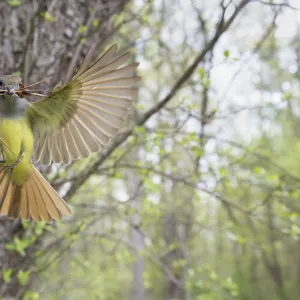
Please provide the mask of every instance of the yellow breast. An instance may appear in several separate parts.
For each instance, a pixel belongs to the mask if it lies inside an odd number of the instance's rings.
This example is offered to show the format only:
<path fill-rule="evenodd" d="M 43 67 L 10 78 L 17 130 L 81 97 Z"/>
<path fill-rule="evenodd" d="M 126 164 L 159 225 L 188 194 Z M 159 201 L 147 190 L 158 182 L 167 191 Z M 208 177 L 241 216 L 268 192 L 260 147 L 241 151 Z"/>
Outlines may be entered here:
<path fill-rule="evenodd" d="M 31 129 L 26 119 L 24 118 L 17 118 L 15 119 L 2 119 L 0 122 L 0 142 L 2 150 L 4 155 L 5 161 L 4 165 L 7 166 L 11 165 L 17 160 L 19 156 L 23 153 L 23 157 L 21 162 L 14 168 L 12 175 L 12 179 L 16 184 L 21 185 L 27 180 L 32 171 L 31 158 L 33 152 L 34 142 L 33 134 Z"/>

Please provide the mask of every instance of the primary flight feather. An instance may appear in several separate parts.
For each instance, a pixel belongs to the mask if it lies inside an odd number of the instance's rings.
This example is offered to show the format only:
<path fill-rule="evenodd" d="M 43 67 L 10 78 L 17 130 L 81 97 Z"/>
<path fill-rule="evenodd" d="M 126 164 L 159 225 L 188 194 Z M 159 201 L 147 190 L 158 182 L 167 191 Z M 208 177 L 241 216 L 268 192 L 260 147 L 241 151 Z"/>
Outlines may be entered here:
<path fill-rule="evenodd" d="M 87 157 L 90 153 L 98 151 L 114 137 L 125 122 L 137 91 L 137 83 L 139 79 L 135 74 L 138 63 L 125 64 L 130 56 L 129 52 L 117 57 L 117 47 L 113 46 L 94 63 L 91 63 L 92 53 L 88 54 L 74 77 L 62 87 L 55 88 L 50 95 L 41 101 L 30 103 L 23 97 L 31 94 L 30 90 L 23 85 L 19 77 L 12 75 L 5 75 L 0 78 L 0 213 L 16 218 L 32 219 L 49 222 L 60 219 L 62 214 L 70 215 L 71 211 L 66 203 L 32 165 L 32 159 L 46 165 L 54 162 L 67 164 L 76 159 Z"/>

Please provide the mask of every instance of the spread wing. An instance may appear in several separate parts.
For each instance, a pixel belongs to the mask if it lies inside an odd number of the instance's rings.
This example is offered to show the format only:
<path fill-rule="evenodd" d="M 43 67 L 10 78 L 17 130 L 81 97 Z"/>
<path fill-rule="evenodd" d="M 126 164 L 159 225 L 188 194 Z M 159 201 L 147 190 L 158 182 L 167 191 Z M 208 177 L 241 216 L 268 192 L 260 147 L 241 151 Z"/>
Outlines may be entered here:
<path fill-rule="evenodd" d="M 116 56 L 117 48 L 115 44 L 101 57 L 95 63 L 91 64 L 91 53 L 88 54 L 75 76 L 65 86 L 55 89 L 48 97 L 41 101 L 29 104 L 28 117 L 30 123 L 35 134 L 36 143 L 33 157 L 34 161 L 39 161 L 43 164 L 48 165 L 52 162 L 69 163 L 73 160 L 88 156 L 92 152 L 97 152 L 116 135 L 120 128 L 124 124 L 132 105 L 132 101 L 137 91 L 137 83 L 139 79 L 134 73 L 139 63 L 133 63 L 123 66 L 131 55 L 126 53 L 121 56 Z"/>

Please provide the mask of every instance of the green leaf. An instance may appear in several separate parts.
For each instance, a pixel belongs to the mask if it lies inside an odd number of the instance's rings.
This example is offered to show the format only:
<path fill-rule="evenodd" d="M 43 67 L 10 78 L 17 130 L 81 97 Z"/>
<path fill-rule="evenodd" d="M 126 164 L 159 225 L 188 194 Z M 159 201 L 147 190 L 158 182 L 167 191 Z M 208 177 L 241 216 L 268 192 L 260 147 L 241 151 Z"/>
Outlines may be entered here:
<path fill-rule="evenodd" d="M 198 71 L 199 76 L 200 74 L 200 76 L 202 80 L 205 76 L 205 69 L 204 68 L 200 68 Z"/>
<path fill-rule="evenodd" d="M 258 174 L 262 174 L 264 170 L 262 167 L 256 166 L 253 168 L 254 173 Z"/>
<path fill-rule="evenodd" d="M 15 250 L 16 249 L 14 244 L 10 243 L 6 243 L 8 244 L 5 244 L 5 249 L 10 250 Z"/>
<path fill-rule="evenodd" d="M 122 24 L 122 23 L 124 20 L 124 16 L 121 14 L 114 14 L 112 20 L 113 18 L 113 23 L 115 27 L 117 27 Z"/>
<path fill-rule="evenodd" d="M 231 294 L 231 296 L 235 298 L 239 296 L 239 288 L 237 284 L 233 282 L 232 278 L 231 277 L 227 277 L 225 281 L 224 279 L 222 282 L 222 285 L 224 288 L 225 289 Z"/>
<path fill-rule="evenodd" d="M 267 180 L 273 183 L 277 183 L 279 180 L 279 175 L 277 174 L 271 174 L 267 176 Z"/>
<path fill-rule="evenodd" d="M 18 280 L 21 285 L 24 286 L 28 283 L 29 278 L 30 274 L 30 271 L 26 271 L 20 270 L 19 271 L 17 275 Z"/>
<path fill-rule="evenodd" d="M 31 241 L 28 239 L 24 239 L 26 238 L 22 239 L 22 240 L 17 237 L 14 238 L 14 242 L 15 250 L 19 253 L 20 253 L 21 256 L 25 256 L 25 249 L 29 246 Z"/>
<path fill-rule="evenodd" d="M 100 23 L 99 19 L 94 19 L 92 22 L 92 26 L 96 28 L 99 27 Z"/>
<path fill-rule="evenodd" d="M 298 239 L 299 241 L 300 231 L 300 227 L 295 224 L 293 224 L 290 229 L 289 232 L 293 239 L 297 241 Z"/>
<path fill-rule="evenodd" d="M 45 20 L 49 22 L 53 22 L 57 20 L 56 19 L 52 14 L 47 11 L 43 11 L 45 12 L 41 12 L 40 14 Z"/>
<path fill-rule="evenodd" d="M 288 101 L 292 99 L 293 96 L 291 92 L 289 91 L 288 91 L 284 93 L 282 97 L 282 98 L 284 101 Z"/>
<path fill-rule="evenodd" d="M 293 222 L 294 222 L 299 218 L 299 214 L 297 212 L 293 212 L 289 215 L 289 219 Z"/>
<path fill-rule="evenodd" d="M 11 281 L 13 270 L 12 268 L 8 268 L 10 269 L 3 270 L 2 273 L 2 277 L 4 281 L 4 282 L 9 283 Z"/>
<path fill-rule="evenodd" d="M 135 133 L 139 134 L 140 133 L 144 133 L 145 132 L 145 128 L 141 126 L 136 126 L 134 129 Z"/>
<path fill-rule="evenodd" d="M 142 22 L 146 24 L 149 24 L 149 15 L 147 14 L 143 14 L 141 17 Z"/>
<path fill-rule="evenodd" d="M 8 4 L 14 7 L 16 7 L 20 5 L 21 3 L 21 1 L 17 0 L 7 0 Z"/>
<path fill-rule="evenodd" d="M 77 31 L 79 32 L 77 33 L 83 34 L 87 32 L 87 26 L 83 25 L 79 26 L 79 27 Z"/>
<path fill-rule="evenodd" d="M 223 53 L 223 54 L 227 59 L 229 57 L 230 53 L 228 50 L 225 50 Z"/>
<path fill-rule="evenodd" d="M 210 86 L 211 82 L 208 78 L 204 78 L 206 79 L 203 79 L 203 85 L 207 90 Z"/>
<path fill-rule="evenodd" d="M 22 75 L 23 74 L 19 71 L 17 71 L 13 73 L 15 75 L 21 77 Z"/>
<path fill-rule="evenodd" d="M 212 280 L 216 280 L 218 278 L 217 274 L 213 271 L 211 271 L 209 275 Z"/>
<path fill-rule="evenodd" d="M 220 168 L 219 170 L 219 174 L 223 177 L 227 176 L 228 174 L 227 170 L 224 168 Z"/>
<path fill-rule="evenodd" d="M 55 232 L 55 229 L 50 225 L 46 225 L 45 228 L 46 231 L 53 233 Z"/>
<path fill-rule="evenodd" d="M 194 150 L 195 155 L 199 158 L 203 156 L 203 149 L 202 149 L 198 147 L 195 149 Z"/>
<path fill-rule="evenodd" d="M 22 225 L 24 229 L 28 229 L 31 223 L 31 222 L 26 220 L 22 220 Z"/>
<path fill-rule="evenodd" d="M 245 237 L 239 236 L 238 235 L 237 242 L 240 244 L 245 244 L 247 240 L 246 239 Z"/>
<path fill-rule="evenodd" d="M 46 224 L 45 222 L 38 222 L 40 223 L 36 223 L 35 226 L 34 231 L 37 236 L 40 236 L 44 231 Z"/>
<path fill-rule="evenodd" d="M 274 245 L 276 249 L 279 249 L 277 250 L 282 249 L 282 242 L 280 241 L 275 241 Z"/>
<path fill-rule="evenodd" d="M 38 293 L 31 291 L 27 291 L 25 295 L 25 300 L 38 300 L 40 298 Z"/>

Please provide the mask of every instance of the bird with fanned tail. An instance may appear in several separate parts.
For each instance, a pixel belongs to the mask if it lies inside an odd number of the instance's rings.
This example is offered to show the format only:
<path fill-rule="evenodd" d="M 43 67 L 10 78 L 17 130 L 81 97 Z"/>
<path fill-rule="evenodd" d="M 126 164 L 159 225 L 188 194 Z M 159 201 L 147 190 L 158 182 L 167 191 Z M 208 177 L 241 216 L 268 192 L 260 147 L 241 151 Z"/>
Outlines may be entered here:
<path fill-rule="evenodd" d="M 13 75 L 5 75 L 0 78 L 0 214 L 15 218 L 32 219 L 36 221 L 52 222 L 54 220 L 60 220 L 62 215 L 71 215 L 71 210 L 68 205 L 51 186 L 33 165 L 32 161 L 40 162 L 45 165 L 49 165 L 53 162 L 67 164 L 76 159 L 87 157 L 90 153 L 98 151 L 114 137 L 125 122 L 132 105 L 132 101 L 136 94 L 139 77 L 135 76 L 138 63 L 126 64 L 130 56 L 129 52 L 118 57 L 116 44 L 114 45 L 97 60 L 92 64 L 92 50 L 88 53 L 81 66 L 73 78 L 63 86 L 55 88 L 48 97 L 36 102 L 30 102 L 25 99 L 26 96 L 33 95 L 42 96 L 31 88 L 37 84 L 27 85 L 23 84 L 20 77 Z"/>

